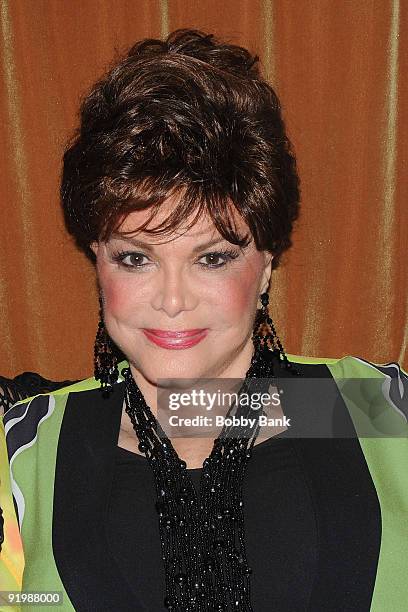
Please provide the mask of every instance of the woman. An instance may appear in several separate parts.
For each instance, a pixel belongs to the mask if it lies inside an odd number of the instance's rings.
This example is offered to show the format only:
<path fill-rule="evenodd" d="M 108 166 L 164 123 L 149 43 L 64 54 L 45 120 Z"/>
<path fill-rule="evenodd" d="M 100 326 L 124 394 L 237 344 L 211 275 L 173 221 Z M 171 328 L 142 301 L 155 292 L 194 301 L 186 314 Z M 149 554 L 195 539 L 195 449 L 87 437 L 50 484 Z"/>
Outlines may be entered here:
<path fill-rule="evenodd" d="M 199 31 L 178 30 L 164 40 L 142 40 L 95 85 L 82 104 L 80 129 L 65 154 L 61 192 L 67 228 L 81 249 L 95 262 L 101 303 L 101 316 L 95 346 L 95 378 L 17 404 L 4 416 L 9 470 L 4 472 L 5 487 L 13 491 L 25 557 L 23 590 L 62 593 L 62 611 L 217 610 L 291 611 L 405 610 L 408 593 L 402 569 L 408 551 L 403 510 L 407 500 L 405 399 L 408 392 L 407 376 L 396 363 L 380 367 L 355 357 L 319 359 L 286 355 L 267 311 L 271 273 L 291 244 L 290 235 L 300 207 L 296 163 L 285 131 L 277 96 L 258 73 L 257 56 Z M 222 427 L 218 436 L 190 430 L 188 436 L 165 436 L 167 413 L 162 407 L 159 392 L 190 390 L 197 380 L 239 382 L 241 392 L 268 389 L 273 376 L 282 399 L 283 426 L 260 441 L 259 424 Z M 296 382 L 308 383 L 312 394 L 300 394 Z M 240 404 L 235 415 L 251 414 Z M 321 427 L 330 413 L 329 427 Z"/>

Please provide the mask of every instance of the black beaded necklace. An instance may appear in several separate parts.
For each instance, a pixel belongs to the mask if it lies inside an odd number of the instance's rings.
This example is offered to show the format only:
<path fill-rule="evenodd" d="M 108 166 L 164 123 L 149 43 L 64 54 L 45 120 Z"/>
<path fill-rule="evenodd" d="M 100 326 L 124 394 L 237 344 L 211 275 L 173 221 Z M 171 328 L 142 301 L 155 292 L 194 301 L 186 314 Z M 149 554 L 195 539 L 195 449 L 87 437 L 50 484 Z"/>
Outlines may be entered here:
<path fill-rule="evenodd" d="M 245 549 L 242 485 L 246 466 L 252 455 L 252 448 L 259 432 L 259 423 L 247 429 L 239 427 L 240 438 L 233 433 L 239 429 L 235 426 L 224 426 L 208 458 L 203 461 L 199 496 L 186 470 L 186 463 L 182 461 L 147 404 L 129 369 L 123 370 L 126 389 L 125 399 L 127 412 L 139 440 L 139 451 L 145 455 L 153 471 L 156 485 L 157 500 L 155 505 L 158 516 L 162 555 L 165 571 L 166 591 L 164 599 L 164 607 L 173 612 L 226 612 L 232 610 L 243 612 L 252 612 L 250 597 L 250 576 L 253 570 L 248 566 Z M 295 375 L 301 374 L 288 360 L 279 341 L 274 351 L 267 348 L 266 339 L 254 334 L 253 338 L 255 350 L 243 383 L 238 394 L 259 391 L 258 379 L 271 379 L 274 375 L 274 359 Z M 236 416 L 249 416 L 250 407 L 237 404 Z"/>

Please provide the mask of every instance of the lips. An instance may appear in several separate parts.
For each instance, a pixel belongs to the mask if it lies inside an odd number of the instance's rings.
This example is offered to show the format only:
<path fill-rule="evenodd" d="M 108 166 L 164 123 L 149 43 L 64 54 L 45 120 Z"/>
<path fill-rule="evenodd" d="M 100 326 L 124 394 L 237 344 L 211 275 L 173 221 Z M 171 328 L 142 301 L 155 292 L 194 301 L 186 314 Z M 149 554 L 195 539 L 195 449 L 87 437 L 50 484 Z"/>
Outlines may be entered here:
<path fill-rule="evenodd" d="M 194 336 L 206 330 L 200 328 L 198 329 L 185 330 L 175 331 L 168 330 L 148 329 L 143 330 L 151 335 L 154 335 L 160 338 L 182 338 Z"/>
<path fill-rule="evenodd" d="M 207 329 L 196 329 L 175 331 L 151 329 L 143 329 L 143 332 L 148 339 L 155 344 L 163 348 L 172 349 L 181 349 L 188 348 L 197 344 L 204 339 L 208 331 Z"/>

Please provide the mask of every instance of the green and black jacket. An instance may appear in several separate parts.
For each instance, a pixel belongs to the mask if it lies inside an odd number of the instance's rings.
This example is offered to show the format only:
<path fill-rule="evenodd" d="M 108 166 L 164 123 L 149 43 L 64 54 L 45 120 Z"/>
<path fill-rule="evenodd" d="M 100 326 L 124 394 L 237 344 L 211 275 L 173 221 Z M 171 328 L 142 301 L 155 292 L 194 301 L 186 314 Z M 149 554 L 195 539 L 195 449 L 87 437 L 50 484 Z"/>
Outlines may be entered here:
<path fill-rule="evenodd" d="M 0 430 L 0 502 L 5 514 L 5 539 L 0 557 L 0 591 L 13 588 L 25 591 L 60 591 L 63 597 L 62 607 L 40 606 L 45 610 L 92 612 L 135 612 L 142 610 L 113 557 L 106 537 L 105 522 L 113 476 L 124 395 L 124 383 L 121 375 L 109 400 L 101 397 L 98 382 L 91 378 L 62 389 L 17 402 L 5 415 Z M 303 405 L 287 406 L 294 423 L 298 416 L 310 414 L 309 431 L 292 439 L 304 463 L 305 474 L 314 503 L 319 545 L 316 579 L 311 588 L 309 610 L 319 612 L 407 612 L 408 603 L 408 376 L 397 363 L 378 365 L 350 355 L 339 359 L 313 358 L 288 355 L 289 360 L 297 364 L 306 378 L 325 379 L 330 382 L 337 396 L 335 420 L 340 435 L 330 439 L 313 435 L 314 428 L 325 416 L 325 403 L 308 396 Z M 328 512 L 325 502 L 332 488 L 340 488 L 347 501 L 347 513 Z M 345 594 L 337 601 L 332 598 L 333 584 Z M 0 611 L 19 609 L 0 601 Z M 25 606 L 23 610 L 39 610 L 37 606 Z M 349 462 L 342 461 L 346 447 Z M 358 380 L 350 392 L 350 380 Z"/>

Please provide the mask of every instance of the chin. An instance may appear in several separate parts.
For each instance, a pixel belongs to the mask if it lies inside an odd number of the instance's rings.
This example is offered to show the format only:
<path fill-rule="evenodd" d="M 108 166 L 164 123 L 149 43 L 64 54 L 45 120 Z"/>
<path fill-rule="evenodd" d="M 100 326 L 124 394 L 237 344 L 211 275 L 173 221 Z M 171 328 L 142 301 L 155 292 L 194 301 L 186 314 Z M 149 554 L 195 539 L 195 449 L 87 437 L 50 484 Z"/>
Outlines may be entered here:
<path fill-rule="evenodd" d="M 157 384 L 157 381 L 161 379 L 188 379 L 205 377 L 205 371 L 206 362 L 202 356 L 195 359 L 192 357 L 190 351 L 173 350 L 164 352 L 167 354 L 156 354 L 150 358 L 140 360 L 136 358 L 133 362 L 136 369 L 148 380 L 153 384 Z"/>

